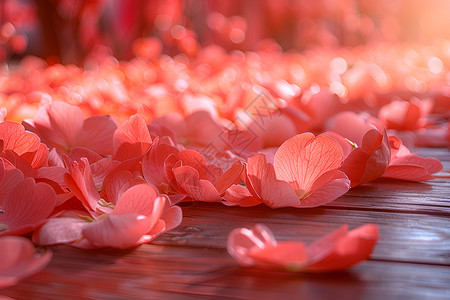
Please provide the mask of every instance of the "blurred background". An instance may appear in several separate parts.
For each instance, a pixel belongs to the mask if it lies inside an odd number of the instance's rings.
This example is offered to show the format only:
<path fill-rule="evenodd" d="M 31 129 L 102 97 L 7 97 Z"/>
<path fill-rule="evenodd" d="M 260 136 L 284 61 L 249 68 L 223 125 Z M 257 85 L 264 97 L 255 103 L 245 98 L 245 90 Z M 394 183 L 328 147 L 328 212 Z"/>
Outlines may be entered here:
<path fill-rule="evenodd" d="M 114 55 L 117 59 L 130 59 L 135 56 L 151 57 L 163 53 L 171 55 L 183 53 L 191 57 L 196 55 L 200 47 L 216 44 L 227 50 L 258 50 L 277 47 L 283 50 L 305 50 L 320 47 L 351 47 L 376 43 L 411 43 L 426 44 L 450 37 L 450 1 L 444 0 L 251 0 L 244 1 L 234 0 L 223 1 L 219 0 L 151 0 L 0 0 L 0 63 L 18 59 L 30 54 L 45 58 L 48 63 L 81 64 L 90 56 Z"/>

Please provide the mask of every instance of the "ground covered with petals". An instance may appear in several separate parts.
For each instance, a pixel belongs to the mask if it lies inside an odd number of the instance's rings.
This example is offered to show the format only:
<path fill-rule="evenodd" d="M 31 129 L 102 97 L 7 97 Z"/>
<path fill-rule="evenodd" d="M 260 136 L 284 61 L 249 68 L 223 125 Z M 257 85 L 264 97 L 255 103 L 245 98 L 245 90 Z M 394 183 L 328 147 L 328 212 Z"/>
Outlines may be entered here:
<path fill-rule="evenodd" d="M 8 286 L 46 266 L 51 256 L 51 251 L 36 257 L 30 240 L 18 236 L 27 236 L 38 246 L 65 244 L 82 248 L 132 248 L 152 241 L 160 235 L 177 227 L 182 222 L 182 203 L 196 201 L 224 203 L 224 207 L 266 205 L 274 209 L 284 207 L 307 208 L 328 204 L 351 189 L 382 177 L 386 180 L 421 181 L 430 180 L 443 168 L 440 160 L 418 156 L 413 151 L 414 146 L 449 147 L 449 139 L 448 53 L 441 53 L 438 46 L 425 48 L 415 45 L 392 46 L 385 44 L 376 49 L 367 47 L 335 51 L 319 49 L 315 52 L 285 53 L 275 47 L 253 52 L 226 52 L 218 46 L 205 47 L 193 58 L 182 54 L 172 57 L 162 54 L 120 62 L 112 57 L 105 57 L 88 68 L 48 64 L 36 57 L 27 57 L 15 68 L 2 68 L 0 76 L 0 94 L 2 109 L 0 128 L 0 243 L 11 258 L 10 265 L 0 264 L 0 287 Z M 369 257 L 378 239 L 377 224 L 368 224 L 349 231 L 345 225 L 307 246 L 299 241 L 277 242 L 268 228 L 258 224 L 252 229 L 237 229 L 229 234 L 228 251 L 241 265 L 279 268 L 299 272 L 323 272 L 348 268 Z M 401 68 L 395 63 L 409 58 L 411 51 L 428 53 Z M 441 68 L 425 67 L 422 60 L 440 62 Z M 386 62 L 386 52 L 396 56 Z M 419 69 L 421 77 L 413 77 Z M 28 74 L 36 74 L 32 81 Z"/>

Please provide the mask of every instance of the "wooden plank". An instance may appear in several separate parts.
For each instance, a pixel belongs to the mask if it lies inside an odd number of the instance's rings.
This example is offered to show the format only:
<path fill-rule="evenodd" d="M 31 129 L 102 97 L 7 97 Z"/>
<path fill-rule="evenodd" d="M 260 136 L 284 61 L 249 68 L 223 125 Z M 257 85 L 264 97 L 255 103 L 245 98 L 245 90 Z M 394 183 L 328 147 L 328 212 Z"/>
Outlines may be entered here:
<path fill-rule="evenodd" d="M 364 210 L 368 209 L 372 210 L 398 212 L 429 214 L 433 215 L 450 216 L 450 183 L 450 179 L 442 180 L 437 179 L 425 182 L 411 182 L 396 180 L 392 180 L 386 178 L 365 184 L 351 189 L 344 195 L 323 207 L 332 208 L 356 208 Z"/>
<path fill-rule="evenodd" d="M 19 299 L 120 299 L 128 298 L 139 299 L 209 299 L 216 297 L 223 299 L 278 299 L 284 296 L 299 299 L 327 299 L 337 294 L 344 299 L 442 299 L 450 296 L 448 285 L 450 274 L 450 268 L 446 267 L 404 263 L 367 261 L 347 271 L 327 274 L 302 274 L 238 267 L 223 249 L 144 245 L 134 250 L 83 250 L 62 246 L 54 247 L 54 257 L 50 265 L 42 272 L 22 281 L 18 286 L 2 290 L 3 295 Z"/>

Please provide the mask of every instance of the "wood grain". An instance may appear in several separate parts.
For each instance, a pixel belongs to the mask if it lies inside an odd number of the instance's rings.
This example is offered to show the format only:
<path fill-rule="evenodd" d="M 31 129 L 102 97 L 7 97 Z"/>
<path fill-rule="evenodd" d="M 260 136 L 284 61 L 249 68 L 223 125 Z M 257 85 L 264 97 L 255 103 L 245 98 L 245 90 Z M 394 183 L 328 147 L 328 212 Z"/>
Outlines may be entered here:
<path fill-rule="evenodd" d="M 294 296 L 298 299 L 325 299 L 331 295 L 352 299 L 416 299 L 420 297 L 428 299 L 450 296 L 448 287 L 449 267 L 393 262 L 367 261 L 347 271 L 327 274 L 299 274 L 238 267 L 224 249 L 184 247 L 153 245 L 144 245 L 136 249 L 128 251 L 110 250 L 97 251 L 76 249 L 65 246 L 54 247 L 54 257 L 49 267 L 40 273 L 25 280 L 19 285 L 4 291 L 5 295 L 22 299 L 71 299 L 122 299 L 126 298 L 145 299 L 210 299 L 214 296 L 226 299 L 277 299 L 284 296 Z"/>

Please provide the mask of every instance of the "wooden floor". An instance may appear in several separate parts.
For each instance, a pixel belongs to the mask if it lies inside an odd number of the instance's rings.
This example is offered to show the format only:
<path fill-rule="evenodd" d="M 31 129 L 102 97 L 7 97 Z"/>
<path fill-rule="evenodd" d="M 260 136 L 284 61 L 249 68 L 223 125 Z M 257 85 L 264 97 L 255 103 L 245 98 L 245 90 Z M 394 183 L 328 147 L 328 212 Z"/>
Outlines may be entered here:
<path fill-rule="evenodd" d="M 11 288 L 1 290 L 0 294 L 18 299 L 207 299 L 215 298 L 234 299 L 313 299 L 450 299 L 450 178 L 438 178 L 425 183 L 416 183 L 382 180 L 352 189 L 344 196 L 327 206 L 315 209 L 271 209 L 261 205 L 253 208 L 232 208 L 218 204 L 196 203 L 183 205 L 184 218 L 180 227 L 160 237 L 152 244 L 125 251 L 111 250 L 82 250 L 64 246 L 53 247 L 54 258 L 46 269 Z M 226 238 L 231 229 L 243 226 L 252 227 L 257 222 L 265 223 L 272 229 L 279 240 L 298 239 L 308 242 L 346 223 L 352 228 L 367 223 L 380 224 L 380 238 L 371 259 L 344 272 L 325 274 L 297 274 L 238 267 L 225 250 Z M 446 149 L 419 149 L 419 155 L 437 157 L 443 161 L 444 169 L 450 170 L 450 152 Z M 445 172 L 439 172 L 442 176 L 450 174 Z"/>

